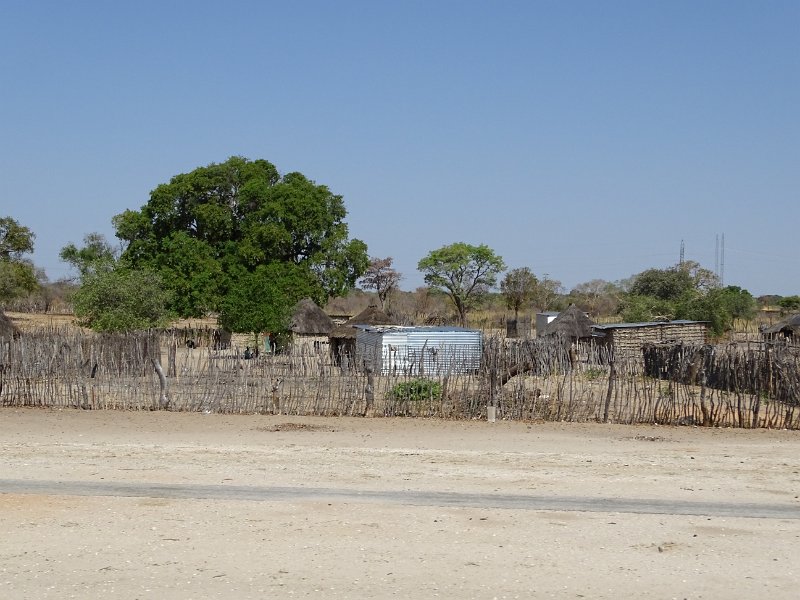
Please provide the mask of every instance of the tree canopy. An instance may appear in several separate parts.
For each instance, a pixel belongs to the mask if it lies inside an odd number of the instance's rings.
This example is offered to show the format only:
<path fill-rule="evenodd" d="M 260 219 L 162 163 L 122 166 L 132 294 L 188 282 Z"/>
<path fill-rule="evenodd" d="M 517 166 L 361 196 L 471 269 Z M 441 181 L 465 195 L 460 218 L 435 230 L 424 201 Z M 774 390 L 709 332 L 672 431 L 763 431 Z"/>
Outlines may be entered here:
<path fill-rule="evenodd" d="M 84 246 L 79 248 L 72 242 L 62 248 L 59 254 L 60 259 L 69 264 L 77 270 L 81 279 L 96 272 L 109 270 L 113 268 L 117 260 L 117 252 L 110 244 L 102 234 L 94 232 L 84 236 Z"/>
<path fill-rule="evenodd" d="M 622 300 L 622 317 L 628 321 L 648 321 L 659 318 L 674 319 L 688 319 L 708 322 L 713 332 L 718 336 L 731 327 L 735 318 L 753 318 L 757 302 L 748 291 L 735 286 L 720 288 L 718 278 L 710 271 L 691 261 L 685 263 L 665 269 L 649 269 L 635 276 L 632 281 L 628 292 Z"/>
<path fill-rule="evenodd" d="M 117 235 L 126 244 L 121 259 L 134 268 L 148 268 L 160 274 L 167 288 L 173 292 L 172 308 L 181 316 L 199 316 L 210 311 L 225 311 L 224 321 L 236 331 L 250 331 L 252 319 L 244 317 L 247 306 L 234 306 L 234 299 L 247 303 L 256 302 L 264 309 L 262 295 L 272 297 L 272 292 L 251 287 L 270 273 L 274 284 L 276 274 L 290 272 L 291 285 L 283 286 L 288 290 L 311 289 L 315 300 L 321 304 L 330 296 L 340 295 L 353 287 L 368 265 L 367 247 L 361 240 L 349 239 L 343 198 L 299 173 L 279 174 L 275 166 L 265 160 L 251 160 L 241 157 L 232 157 L 225 162 L 198 168 L 189 173 L 177 175 L 152 191 L 148 202 L 138 211 L 128 210 L 114 218 Z M 292 305 L 302 297 L 281 299 Z M 273 265 L 296 265 L 299 269 L 279 268 Z M 302 287 L 296 285 L 298 276 L 307 279 Z"/>
<path fill-rule="evenodd" d="M 393 258 L 389 257 L 383 259 L 372 257 L 366 270 L 360 280 L 361 287 L 368 290 L 375 290 L 377 295 L 382 309 L 386 308 L 387 300 L 390 295 L 397 287 L 403 276 L 392 267 Z"/>
<path fill-rule="evenodd" d="M 473 246 L 462 242 L 458 242 L 433 251 L 418 262 L 418 270 L 424 274 L 425 282 L 444 291 L 451 299 L 458 313 L 462 326 L 467 326 L 467 313 L 484 298 L 488 291 L 496 285 L 497 277 L 506 267 L 502 258 L 486 245 Z"/>
<path fill-rule="evenodd" d="M 114 269 L 89 274 L 82 281 L 81 285 L 72 298 L 75 313 L 81 324 L 97 331 L 125 331 L 146 329 L 165 326 L 172 316 L 166 308 L 169 303 L 169 292 L 163 284 L 159 275 L 145 270 L 135 270 L 118 267 Z"/>
<path fill-rule="evenodd" d="M 510 270 L 505 276 L 501 282 L 500 287 L 507 308 L 514 311 L 515 318 L 518 318 L 519 310 L 530 305 L 532 303 L 537 291 L 538 280 L 529 267 L 523 267 Z"/>
<path fill-rule="evenodd" d="M 0 302 L 5 302 L 28 294 L 38 288 L 39 284 L 36 271 L 31 261 L 25 257 L 25 254 L 33 252 L 35 235 L 29 228 L 20 224 L 14 219 L 10 217 L 1 217 L 0 222 Z"/>

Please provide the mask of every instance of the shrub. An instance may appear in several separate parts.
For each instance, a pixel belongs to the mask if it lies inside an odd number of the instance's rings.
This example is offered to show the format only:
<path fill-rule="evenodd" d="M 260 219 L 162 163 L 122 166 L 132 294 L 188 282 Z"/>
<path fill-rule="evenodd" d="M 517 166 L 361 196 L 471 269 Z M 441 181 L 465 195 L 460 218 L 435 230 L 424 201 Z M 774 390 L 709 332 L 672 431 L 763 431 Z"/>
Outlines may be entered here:
<path fill-rule="evenodd" d="M 440 400 L 442 392 L 442 387 L 439 382 L 424 378 L 418 378 L 411 380 L 399 383 L 392 388 L 388 394 L 389 400 L 402 401 Z"/>

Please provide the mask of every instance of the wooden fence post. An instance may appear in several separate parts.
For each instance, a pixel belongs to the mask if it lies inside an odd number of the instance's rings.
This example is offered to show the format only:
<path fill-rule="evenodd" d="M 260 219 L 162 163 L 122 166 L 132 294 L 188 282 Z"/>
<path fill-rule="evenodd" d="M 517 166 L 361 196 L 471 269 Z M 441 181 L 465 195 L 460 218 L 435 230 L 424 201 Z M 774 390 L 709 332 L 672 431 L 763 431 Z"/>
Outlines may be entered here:
<path fill-rule="evenodd" d="M 605 401 L 603 419 L 604 424 L 608 422 L 611 399 L 613 394 L 616 377 L 616 371 L 615 360 L 610 360 L 610 369 L 608 385 Z"/>

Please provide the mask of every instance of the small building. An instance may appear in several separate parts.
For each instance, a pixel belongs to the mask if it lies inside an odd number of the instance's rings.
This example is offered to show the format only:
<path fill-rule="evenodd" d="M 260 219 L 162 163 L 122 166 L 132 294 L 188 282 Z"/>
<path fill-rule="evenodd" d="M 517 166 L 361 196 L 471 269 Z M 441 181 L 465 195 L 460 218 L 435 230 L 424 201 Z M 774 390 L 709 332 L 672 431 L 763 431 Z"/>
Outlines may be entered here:
<path fill-rule="evenodd" d="M 536 313 L 536 319 L 535 324 L 536 332 L 536 336 L 540 337 L 546 329 L 547 325 L 557 318 L 560 313 L 557 311 L 548 311 Z"/>
<path fill-rule="evenodd" d="M 367 308 L 344 323 L 335 327 L 330 334 L 330 346 L 331 352 L 337 364 L 342 364 L 342 359 L 346 357 L 353 358 L 356 350 L 357 325 L 375 326 L 380 325 L 397 325 L 396 321 L 378 308 L 376 304 L 371 304 Z"/>
<path fill-rule="evenodd" d="M 311 298 L 306 298 L 299 301 L 293 309 L 289 329 L 292 335 L 292 347 L 296 349 L 310 349 L 327 352 L 329 347 L 329 336 L 334 327 L 333 321 Z"/>
<path fill-rule="evenodd" d="M 376 373 L 387 375 L 404 374 L 420 376 L 435 376 L 450 373 L 470 373 L 478 370 L 481 365 L 482 353 L 482 331 L 455 327 L 423 326 L 357 326 L 356 345 L 356 364 L 365 368 L 369 367 Z"/>
<path fill-rule="evenodd" d="M 612 353 L 615 359 L 628 358 L 642 359 L 642 349 L 645 344 L 674 342 L 690 345 L 705 345 L 708 341 L 708 327 L 706 322 L 683 320 L 673 321 L 630 323 L 619 323 L 599 325 L 593 325 L 592 330 L 594 339 L 598 345 L 607 347 Z"/>
<path fill-rule="evenodd" d="M 781 321 L 772 326 L 763 329 L 762 333 L 767 339 L 788 340 L 795 338 L 800 337 L 800 314 L 796 314 Z"/>

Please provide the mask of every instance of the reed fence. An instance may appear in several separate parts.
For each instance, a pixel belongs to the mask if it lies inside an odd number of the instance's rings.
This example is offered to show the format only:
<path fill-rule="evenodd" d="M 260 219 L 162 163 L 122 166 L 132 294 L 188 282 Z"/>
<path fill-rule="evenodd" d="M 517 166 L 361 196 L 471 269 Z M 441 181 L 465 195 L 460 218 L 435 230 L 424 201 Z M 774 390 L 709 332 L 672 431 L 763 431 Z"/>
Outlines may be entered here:
<path fill-rule="evenodd" d="M 641 359 L 615 361 L 612 353 L 598 346 L 572 347 L 562 337 L 514 341 L 498 335 L 485 336 L 481 368 L 466 374 L 448 372 L 425 375 L 437 385 L 424 387 L 426 394 L 404 397 L 396 391 L 421 377 L 402 373 L 379 375 L 363 371 L 349 360 L 338 360 L 309 348 L 244 360 L 242 348 L 215 349 L 213 344 L 188 347 L 181 332 L 165 331 L 118 335 L 98 335 L 67 329 L 49 329 L 29 333 L 16 339 L 0 339 L 0 402 L 1 406 L 97 409 L 192 411 L 247 414 L 332 415 L 398 415 L 460 419 L 486 419 L 486 406 L 494 406 L 497 417 L 510 420 L 679 424 L 730 427 L 800 428 L 800 351 L 796 346 L 757 344 L 692 347 L 644 348 Z"/>

